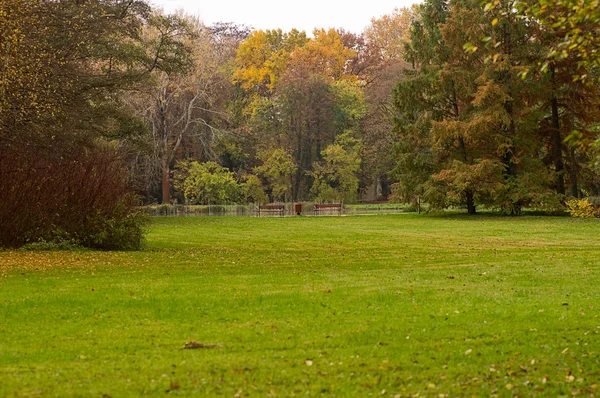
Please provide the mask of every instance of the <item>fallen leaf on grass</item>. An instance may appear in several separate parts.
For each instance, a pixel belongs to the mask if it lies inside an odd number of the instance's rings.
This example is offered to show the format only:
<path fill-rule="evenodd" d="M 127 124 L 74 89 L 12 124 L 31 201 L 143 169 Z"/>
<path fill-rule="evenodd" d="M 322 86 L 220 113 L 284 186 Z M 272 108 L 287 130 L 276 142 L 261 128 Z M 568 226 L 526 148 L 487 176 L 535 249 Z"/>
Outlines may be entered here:
<path fill-rule="evenodd" d="M 168 392 L 173 391 L 179 389 L 180 387 L 179 383 L 175 381 L 172 381 L 171 380 L 169 389 L 165 390 L 165 393 L 170 393 Z"/>
<path fill-rule="evenodd" d="M 211 349 L 222 348 L 222 345 L 216 344 L 208 344 L 202 343 L 195 341 L 189 341 L 191 342 L 186 342 L 182 348 L 180 349 Z"/>

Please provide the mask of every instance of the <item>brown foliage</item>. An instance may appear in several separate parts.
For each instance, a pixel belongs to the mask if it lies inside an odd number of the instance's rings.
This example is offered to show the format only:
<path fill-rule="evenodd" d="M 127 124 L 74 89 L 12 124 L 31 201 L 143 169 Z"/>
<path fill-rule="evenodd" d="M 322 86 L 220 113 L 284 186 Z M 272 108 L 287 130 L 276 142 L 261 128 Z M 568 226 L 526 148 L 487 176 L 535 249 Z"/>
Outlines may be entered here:
<path fill-rule="evenodd" d="M 92 149 L 85 147 L 62 149 L 54 154 L 32 146 L 5 145 L 0 153 L 0 189 L 3 204 L 0 208 L 0 247 L 17 247 L 30 242 L 66 240 L 89 247 L 112 249 L 121 245 L 114 243 L 114 228 L 126 228 L 127 219 L 133 221 L 131 211 L 134 204 L 133 197 L 128 194 L 125 171 L 115 150 L 111 148 L 96 147 Z M 141 232 L 131 237 L 135 243 L 124 246 L 133 249 L 141 243 Z M 136 234 L 134 228 L 130 233 Z"/>

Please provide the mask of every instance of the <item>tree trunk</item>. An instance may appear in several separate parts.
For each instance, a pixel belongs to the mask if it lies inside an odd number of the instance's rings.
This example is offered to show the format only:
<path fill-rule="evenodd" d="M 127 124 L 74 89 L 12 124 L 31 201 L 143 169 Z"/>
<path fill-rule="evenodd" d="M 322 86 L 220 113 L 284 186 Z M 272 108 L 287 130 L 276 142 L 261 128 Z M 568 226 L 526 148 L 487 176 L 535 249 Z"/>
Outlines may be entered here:
<path fill-rule="evenodd" d="M 170 169 L 168 161 L 167 156 L 163 156 L 163 159 L 161 160 L 162 174 L 162 204 L 170 204 L 170 178 L 169 180 Z"/>
<path fill-rule="evenodd" d="M 551 65 L 551 71 L 552 85 L 553 87 L 551 103 L 552 119 L 551 134 L 552 150 L 552 154 L 556 175 L 556 191 L 560 194 L 565 195 L 564 169 L 564 165 L 562 153 L 562 141 L 561 136 L 558 104 L 558 100 L 556 96 L 555 71 L 555 67 Z"/>
<path fill-rule="evenodd" d="M 474 200 L 474 195 L 471 191 L 467 191 L 466 193 L 465 191 L 466 197 L 466 201 L 468 213 L 470 215 L 472 215 L 476 214 L 476 208 Z"/>
<path fill-rule="evenodd" d="M 580 194 L 578 187 L 578 166 L 576 156 L 576 151 L 574 147 L 569 147 L 570 165 L 570 171 L 571 195 L 574 197 L 579 198 Z M 570 132 L 572 133 L 575 129 L 575 115 L 574 92 L 571 86 L 569 95 L 570 99 Z"/>
<path fill-rule="evenodd" d="M 296 141 L 297 149 L 295 156 L 296 163 L 298 167 L 296 168 L 295 178 L 292 191 L 292 201 L 298 201 L 302 175 L 303 171 L 302 170 L 302 161 L 303 155 L 302 153 L 303 149 L 302 140 L 302 136 L 301 132 L 297 130 L 296 135 L 297 143 Z M 296 128 L 299 129 L 299 127 Z"/>
<path fill-rule="evenodd" d="M 468 214 L 472 215 L 476 214 L 476 207 L 474 199 L 474 194 L 470 188 L 464 191 L 465 195 Z M 453 80 L 451 83 L 452 96 L 454 115 L 455 119 L 458 120 L 460 111 L 459 109 L 456 91 Z M 468 156 L 467 151 L 466 144 L 463 137 L 459 135 L 458 142 L 463 161 L 466 165 L 468 162 Z"/>

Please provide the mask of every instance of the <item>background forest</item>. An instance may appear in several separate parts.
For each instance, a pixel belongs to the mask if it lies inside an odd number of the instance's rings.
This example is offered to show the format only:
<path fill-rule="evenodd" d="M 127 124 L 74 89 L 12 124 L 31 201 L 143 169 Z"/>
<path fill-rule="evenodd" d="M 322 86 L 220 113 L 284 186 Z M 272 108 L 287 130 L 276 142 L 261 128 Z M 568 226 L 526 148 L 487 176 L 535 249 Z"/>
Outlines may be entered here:
<path fill-rule="evenodd" d="M 339 29 L 316 29 L 312 32 L 254 31 L 247 27 L 223 22 L 208 27 L 192 15 L 167 15 L 139 0 L 0 0 L 0 190 L 3 194 L 0 219 L 3 229 L 0 246 L 18 246 L 28 242 L 60 238 L 97 248 L 136 248 L 141 242 L 144 219 L 132 210 L 137 202 L 207 204 L 310 200 L 336 202 L 387 200 L 427 204 L 432 210 L 458 206 L 473 214 L 481 207 L 518 215 L 524 207 L 560 210 L 568 197 L 599 196 L 597 141 L 600 116 L 598 68 L 598 6 L 559 0 L 532 2 L 499 1 L 484 5 L 477 1 L 428 0 L 409 9 L 398 9 L 373 21 L 360 35 Z"/>

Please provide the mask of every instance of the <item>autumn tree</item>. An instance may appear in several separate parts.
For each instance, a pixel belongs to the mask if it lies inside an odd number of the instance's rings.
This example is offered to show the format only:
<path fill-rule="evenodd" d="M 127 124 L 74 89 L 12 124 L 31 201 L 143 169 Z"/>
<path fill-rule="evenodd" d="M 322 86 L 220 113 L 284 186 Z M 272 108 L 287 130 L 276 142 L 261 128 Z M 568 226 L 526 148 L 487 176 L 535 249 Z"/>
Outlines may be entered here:
<path fill-rule="evenodd" d="M 348 73 L 347 65 L 355 55 L 354 51 L 345 46 L 339 33 L 334 30 L 315 30 L 313 39 L 307 39 L 305 34 L 294 31 L 285 34 L 280 31 L 255 32 L 239 47 L 237 61 L 238 67 L 233 76 L 234 81 L 244 90 L 246 98 L 243 112 L 247 116 L 244 124 L 254 137 L 254 141 L 259 148 L 282 148 L 293 157 L 295 174 L 289 182 L 291 186 L 290 198 L 299 199 L 308 197 L 313 181 L 310 172 L 314 161 L 320 159 L 322 150 L 334 141 L 336 136 L 349 129 L 357 129 L 358 120 L 364 116 L 362 105 L 363 100 L 356 76 Z"/>
<path fill-rule="evenodd" d="M 546 0 L 524 1 L 512 1 L 512 8 L 503 7 L 501 2 L 487 2 L 485 8 L 488 12 L 506 17 L 516 14 L 520 19 L 536 21 L 546 35 L 543 39 L 544 52 L 535 65 L 523 72 L 523 75 L 540 71 L 545 75 L 551 97 L 547 104 L 549 111 L 548 123 L 543 123 L 543 134 L 547 136 L 549 153 L 547 158 L 555 172 L 554 186 L 559 194 L 567 193 L 567 182 L 570 186 L 569 192 L 574 196 L 579 195 L 578 178 L 578 169 L 582 171 L 586 168 L 585 153 L 591 154 L 598 145 L 593 146 L 598 134 L 589 134 L 589 124 L 582 121 L 591 119 L 583 116 L 581 123 L 576 123 L 575 107 L 575 93 L 590 90 L 596 90 L 598 78 L 594 71 L 600 66 L 600 41 L 598 37 L 598 26 L 600 15 L 598 1 Z M 490 48 L 498 45 L 494 37 L 484 36 Z M 473 50 L 474 46 L 470 42 L 467 48 Z M 586 96 L 588 100 L 594 98 L 594 94 Z M 564 121 L 560 114 L 569 115 Z M 568 98 L 560 98 L 568 91 Z M 577 124 L 582 130 L 576 129 Z M 565 140 L 571 144 L 566 145 Z M 581 133 L 587 130 L 587 134 Z"/>
<path fill-rule="evenodd" d="M 514 2 L 508 1 L 502 4 L 503 12 L 495 14 L 486 13 L 491 28 L 490 37 L 498 44 L 492 58 L 496 58 L 496 62 L 488 62 L 482 78 L 476 104 L 479 108 L 479 112 L 489 116 L 498 130 L 501 145 L 497 152 L 503 166 L 503 177 L 500 191 L 496 193 L 494 201 L 505 213 L 518 214 L 524 206 L 534 205 L 551 207 L 558 204 L 560 197 L 552 194 L 552 180 L 556 181 L 554 191 L 564 196 L 563 166 L 560 161 L 560 155 L 553 154 L 555 170 L 547 168 L 541 161 L 539 154 L 541 143 L 537 134 L 537 123 L 541 117 L 539 105 L 544 88 L 539 76 L 527 76 L 523 73 L 532 67 L 542 56 L 540 26 L 534 22 L 521 19 L 514 11 Z M 552 91 L 551 103 L 555 104 L 556 93 Z M 555 141 L 551 148 L 562 151 Z M 555 108 L 551 115 L 553 119 L 557 117 Z"/>
<path fill-rule="evenodd" d="M 443 170 L 444 164 L 451 167 L 457 164 L 468 166 L 478 159 L 478 152 L 471 148 L 465 134 L 466 130 L 460 128 L 461 121 L 470 110 L 474 93 L 472 83 L 476 76 L 476 69 L 482 62 L 476 58 L 466 59 L 456 48 L 456 42 L 461 40 L 453 35 L 461 33 L 451 18 L 454 18 L 448 3 L 442 0 L 432 0 L 424 3 L 419 9 L 419 14 L 413 23 L 410 34 L 411 42 L 407 45 L 406 60 L 412 64 L 413 70 L 408 72 L 405 80 L 400 82 L 396 88 L 394 96 L 397 113 L 397 127 L 400 133 L 397 148 L 404 148 L 404 152 L 398 153 L 404 162 L 408 161 L 407 156 L 414 157 L 414 164 L 427 153 L 435 161 L 437 170 Z M 475 213 L 476 207 L 474 186 L 467 182 L 453 186 L 451 182 L 433 185 L 425 189 L 421 170 L 408 168 L 395 175 L 405 181 L 411 181 L 411 187 L 428 193 L 431 205 L 444 206 L 446 202 L 446 191 L 451 192 L 454 202 L 464 204 L 470 214 Z M 453 56 L 462 57 L 462 62 L 454 62 Z M 474 11 L 462 10 L 467 12 L 470 17 L 474 17 Z M 412 145 L 419 142 L 420 146 Z"/>
<path fill-rule="evenodd" d="M 311 173 L 315 181 L 311 188 L 311 194 L 318 201 L 341 202 L 347 202 L 352 203 L 356 200 L 359 184 L 358 174 L 360 170 L 360 141 L 354 138 L 349 134 L 343 134 L 336 137 L 335 142 L 324 149 L 321 155 L 322 160 L 316 162 Z"/>
<path fill-rule="evenodd" d="M 411 185 L 423 194 L 431 206 L 442 207 L 451 204 L 464 204 L 471 215 L 479 204 L 497 208 L 507 214 L 519 214 L 524 206 L 542 206 L 551 207 L 557 204 L 558 197 L 552 193 L 552 177 L 556 174 L 543 163 L 541 155 L 542 145 L 538 132 L 538 125 L 542 112 L 539 106 L 543 91 L 543 84 L 539 76 L 524 77 L 524 72 L 540 58 L 540 30 L 534 22 L 520 19 L 515 13 L 505 12 L 496 14 L 484 13 L 483 8 L 465 1 L 448 2 L 433 0 L 420 6 L 419 17 L 413 25 L 408 55 L 415 68 L 411 77 L 397 86 L 395 95 L 400 141 L 397 147 L 403 150 L 398 154 L 403 163 L 429 165 L 430 177 L 424 176 L 422 168 L 397 167 L 395 173 L 401 181 L 405 181 L 404 189 Z M 493 50 L 463 51 L 466 44 L 483 34 L 489 35 L 497 44 Z M 514 3 L 501 1 L 504 10 L 512 10 Z M 485 62 L 490 58 L 495 58 L 495 62 Z"/>
<path fill-rule="evenodd" d="M 249 203 L 268 203 L 269 200 L 264 190 L 263 185 L 259 177 L 253 174 L 248 174 L 243 177 L 243 181 L 241 185 L 243 196 L 245 201 Z"/>
<path fill-rule="evenodd" d="M 101 231 L 108 226 L 102 219 L 113 219 L 112 226 L 124 225 L 133 203 L 125 199 L 127 192 L 127 176 L 120 172 L 122 157 L 111 140 L 128 133 L 131 118 L 123 112 L 119 93 L 144 81 L 150 71 L 159 66 L 177 67 L 177 52 L 167 43 L 148 52 L 140 37 L 141 26 L 151 23 L 149 8 L 145 3 L 136 1 L 50 2 L 31 0 L 7 0 L 0 3 L 0 26 L 3 61 L 0 66 L 0 130 L 2 175 L 11 177 L 2 179 L 0 190 L 5 193 L 0 220 L 3 226 L 2 244 L 16 245 L 41 238 L 54 239 L 57 230 L 81 243 L 99 247 L 112 244 L 97 238 L 112 236 L 116 231 Z M 35 192 L 44 192 L 51 200 L 40 197 Z M 139 236 L 132 225 L 131 236 Z"/>
<path fill-rule="evenodd" d="M 546 28 L 556 33 L 556 38 L 549 47 L 545 55 L 545 60 L 541 63 L 543 71 L 548 69 L 552 63 L 568 58 L 575 59 L 588 70 L 600 66 L 600 38 L 598 34 L 598 25 L 600 21 L 600 2 L 596 0 L 583 1 L 571 0 L 544 0 L 526 1 L 521 0 L 512 2 L 513 8 L 511 12 L 517 11 L 521 16 L 534 19 Z M 502 9 L 496 1 L 485 5 L 487 10 L 494 10 L 508 16 L 508 10 Z M 577 79 L 588 80 L 592 75 L 586 72 L 576 75 Z"/>
<path fill-rule="evenodd" d="M 233 81 L 241 85 L 244 90 L 264 96 L 273 90 L 281 76 L 285 71 L 292 52 L 306 44 L 308 40 L 305 33 L 293 30 L 288 33 L 284 33 L 280 30 L 255 31 L 238 47 L 236 61 L 238 66 L 233 75 Z"/>
<path fill-rule="evenodd" d="M 364 127 L 364 144 L 361 152 L 364 185 L 373 187 L 376 194 L 379 186 L 382 196 L 386 198 L 390 191 L 389 183 L 391 170 L 395 167 L 395 155 L 394 148 L 398 140 L 394 127 L 393 97 L 392 92 L 395 85 L 404 78 L 404 70 L 409 69 L 405 59 L 404 49 L 410 38 L 410 28 L 415 15 L 414 9 L 394 9 L 392 13 L 377 18 L 373 18 L 363 34 L 366 45 L 359 53 L 357 58 L 370 60 L 366 64 L 364 79 L 365 83 L 364 92 L 368 110 L 363 121 Z"/>
<path fill-rule="evenodd" d="M 160 170 L 161 199 L 163 203 L 170 203 L 171 187 L 171 169 L 178 159 L 190 158 L 205 161 L 218 159 L 214 148 L 228 122 L 227 107 L 232 88 L 223 69 L 232 55 L 231 50 L 224 47 L 226 38 L 215 38 L 214 33 L 193 18 L 184 16 L 158 16 L 159 24 L 146 30 L 145 35 L 148 41 L 163 41 L 167 38 L 176 43 L 186 52 L 186 68 L 171 70 L 155 69 L 148 84 L 142 89 L 130 96 L 130 104 L 135 111 L 146 122 L 148 133 L 147 142 L 150 149 L 143 173 L 149 169 Z"/>
<path fill-rule="evenodd" d="M 395 8 L 390 14 L 384 15 L 378 18 L 372 18 L 370 23 L 367 27 L 364 32 L 365 39 L 374 49 L 377 53 L 380 60 L 384 62 L 393 62 L 402 58 L 406 43 L 410 40 L 410 27 L 415 17 L 416 8 Z"/>
<path fill-rule="evenodd" d="M 597 135 L 594 131 L 595 122 L 600 121 L 598 84 L 590 80 L 586 81 L 576 78 L 587 73 L 586 64 L 578 62 L 576 58 L 568 57 L 563 59 L 550 61 L 548 71 L 542 75 L 546 95 L 542 97 L 542 109 L 546 112 L 540 122 L 540 133 L 545 143 L 546 153 L 544 161 L 554 172 L 554 187 L 559 194 L 579 197 L 583 190 L 594 191 L 594 187 L 587 184 L 589 174 L 592 173 L 590 148 Z M 548 35 L 550 40 L 554 40 L 554 34 L 550 31 Z"/>
<path fill-rule="evenodd" d="M 287 75 L 276 93 L 277 102 L 281 111 L 280 122 L 281 140 L 290 151 L 297 166 L 293 182 L 292 196 L 295 200 L 306 196 L 312 183 L 308 172 L 311 168 L 314 160 L 320 156 L 321 149 L 329 142 L 333 142 L 335 131 L 333 125 L 334 116 L 333 101 L 333 95 L 330 84 L 321 76 L 317 75 L 301 76 Z"/>
<path fill-rule="evenodd" d="M 265 180 L 266 186 L 266 190 L 271 201 L 286 201 L 291 199 L 291 182 L 297 168 L 291 155 L 285 149 L 279 148 L 271 148 L 258 153 L 258 157 L 262 164 L 256 167 L 254 171 Z"/>

